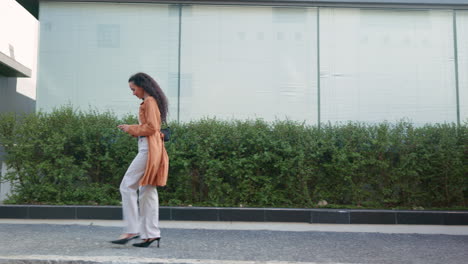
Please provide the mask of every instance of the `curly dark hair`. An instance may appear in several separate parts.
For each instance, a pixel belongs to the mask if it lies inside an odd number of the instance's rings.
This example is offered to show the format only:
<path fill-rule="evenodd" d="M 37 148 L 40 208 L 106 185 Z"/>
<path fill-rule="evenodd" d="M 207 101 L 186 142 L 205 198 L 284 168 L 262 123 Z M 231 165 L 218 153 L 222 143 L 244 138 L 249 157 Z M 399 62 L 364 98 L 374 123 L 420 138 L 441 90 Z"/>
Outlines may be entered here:
<path fill-rule="evenodd" d="M 167 98 L 162 90 L 159 85 L 152 77 L 145 73 L 140 72 L 133 75 L 129 78 L 128 82 L 133 82 L 137 86 L 142 88 L 151 96 L 156 100 L 160 113 L 162 122 L 166 122 L 166 119 L 168 111 L 168 102 Z"/>

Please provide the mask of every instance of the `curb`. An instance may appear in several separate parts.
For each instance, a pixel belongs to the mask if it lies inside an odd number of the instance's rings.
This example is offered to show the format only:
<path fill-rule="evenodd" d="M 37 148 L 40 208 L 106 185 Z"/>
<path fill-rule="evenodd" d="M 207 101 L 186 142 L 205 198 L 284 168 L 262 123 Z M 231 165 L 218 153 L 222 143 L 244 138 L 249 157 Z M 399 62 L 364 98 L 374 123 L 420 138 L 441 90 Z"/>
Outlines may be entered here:
<path fill-rule="evenodd" d="M 266 261 L 234 260 L 204 259 L 175 259 L 136 257 L 114 256 L 70 256 L 48 255 L 37 255 L 35 256 L 0 256 L 0 264 L 9 264 L 13 263 L 30 264 L 52 264 L 50 263 L 59 264 L 115 264 L 119 263 L 134 264 L 201 264 L 199 263 L 208 264 L 320 264 L 316 262 L 302 262 L 280 261 Z M 346 264 L 346 263 L 330 262 L 324 263 L 321 264 Z"/>
<path fill-rule="evenodd" d="M 317 224 L 387 224 L 392 225 L 396 224 L 415 225 L 468 225 L 468 211 L 422 211 L 400 210 L 369 210 L 347 209 L 300 209 L 278 208 L 247 208 L 213 207 L 176 207 L 160 206 L 160 220 L 191 221 L 237 221 L 260 222 L 297 222 Z M 122 220 L 122 211 L 121 206 L 64 206 L 42 205 L 0 205 L 0 218 L 27 219 L 89 219 Z"/>

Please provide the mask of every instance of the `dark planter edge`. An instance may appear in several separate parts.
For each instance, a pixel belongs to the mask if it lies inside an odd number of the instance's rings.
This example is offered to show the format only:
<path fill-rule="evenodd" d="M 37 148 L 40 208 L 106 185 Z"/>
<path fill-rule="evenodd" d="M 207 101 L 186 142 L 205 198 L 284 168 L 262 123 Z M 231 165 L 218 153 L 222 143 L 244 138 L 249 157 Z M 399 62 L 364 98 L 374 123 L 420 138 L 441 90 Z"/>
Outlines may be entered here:
<path fill-rule="evenodd" d="M 299 208 L 249 208 L 227 207 L 184 207 L 160 206 L 160 220 L 189 221 L 238 221 L 261 222 L 287 222 L 325 224 L 387 224 L 426 225 L 468 225 L 468 211 L 456 211 L 392 210 L 346 209 L 327 209 L 313 208 L 309 209 Z M 69 206 L 47 205 L 0 205 L 0 219 L 87 219 L 122 220 L 121 206 L 89 206 L 85 205 Z"/>

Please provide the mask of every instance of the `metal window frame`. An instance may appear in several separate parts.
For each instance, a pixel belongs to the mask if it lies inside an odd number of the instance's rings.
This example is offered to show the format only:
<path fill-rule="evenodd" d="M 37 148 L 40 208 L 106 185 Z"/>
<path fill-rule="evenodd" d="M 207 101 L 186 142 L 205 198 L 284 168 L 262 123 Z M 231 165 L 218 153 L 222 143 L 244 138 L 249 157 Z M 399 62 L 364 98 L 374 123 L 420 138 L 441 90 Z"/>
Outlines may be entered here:
<path fill-rule="evenodd" d="M 364 8 L 368 7 L 389 8 L 402 8 L 411 9 L 415 8 L 446 9 L 468 9 L 468 0 L 448 0 L 444 1 L 430 0 L 358 0 L 360 1 L 352 0 L 268 0 L 228 0 L 226 1 L 218 0 L 144 0 L 70 0 L 36 0 L 40 2 L 85 2 L 108 3 L 151 3 L 172 4 L 195 5 L 239 5 L 262 6 L 293 6 L 316 7 L 355 7 Z"/>

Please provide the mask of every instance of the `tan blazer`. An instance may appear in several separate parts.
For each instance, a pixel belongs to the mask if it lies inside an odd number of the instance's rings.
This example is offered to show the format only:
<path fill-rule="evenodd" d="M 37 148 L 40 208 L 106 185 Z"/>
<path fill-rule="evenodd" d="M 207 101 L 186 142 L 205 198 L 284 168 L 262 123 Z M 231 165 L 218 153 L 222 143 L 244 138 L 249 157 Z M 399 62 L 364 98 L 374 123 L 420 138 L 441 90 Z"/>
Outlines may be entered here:
<path fill-rule="evenodd" d="M 140 104 L 139 113 L 140 125 L 129 125 L 128 133 L 134 136 L 146 136 L 148 140 L 148 158 L 144 175 L 143 176 L 140 181 L 140 186 L 150 185 L 155 186 L 165 186 L 168 178 L 169 159 L 165 148 L 163 139 L 164 135 L 160 130 L 161 128 L 161 121 L 160 112 L 155 98 L 149 96 Z"/>

